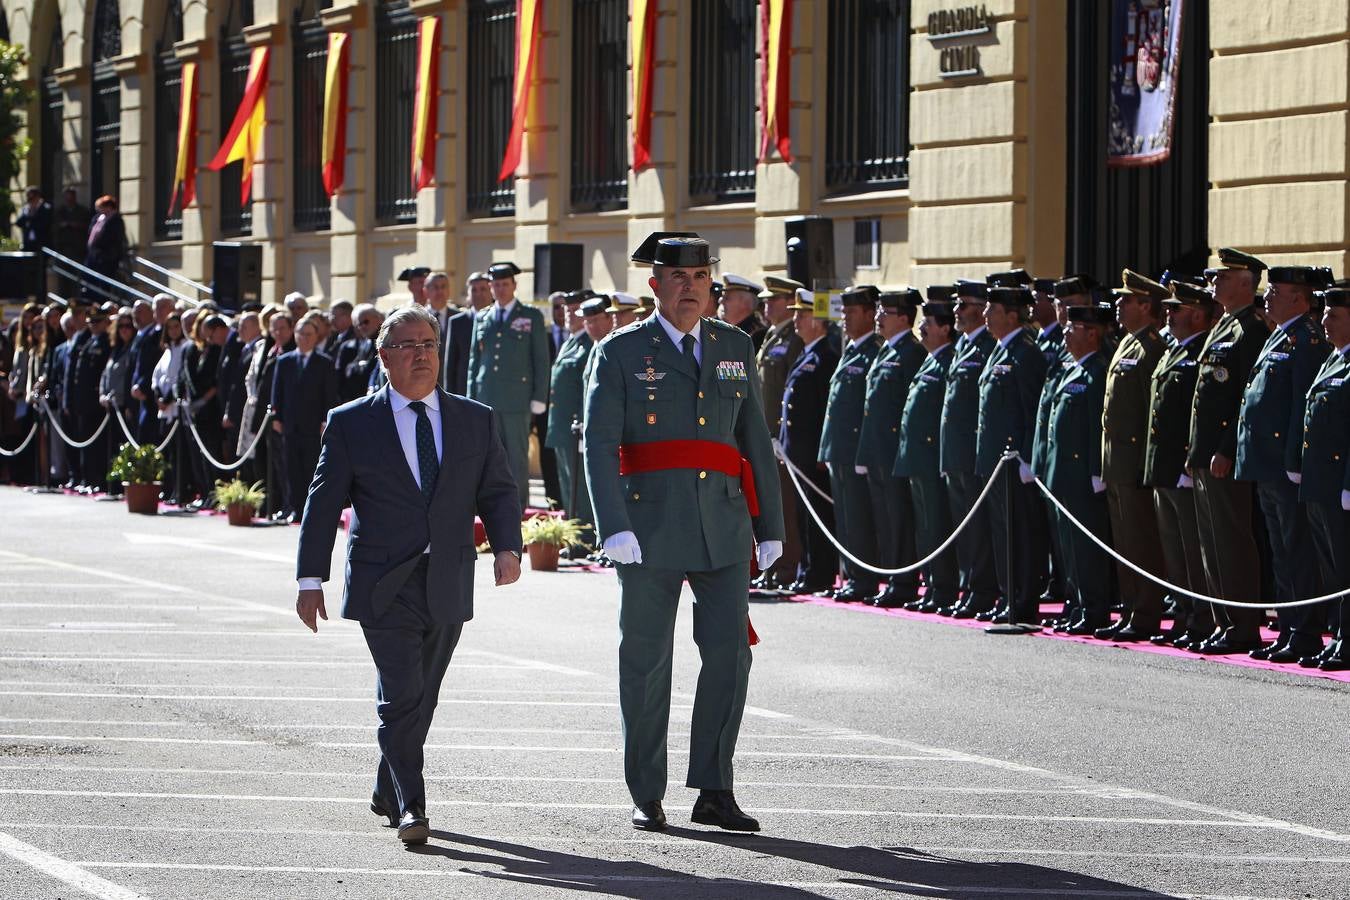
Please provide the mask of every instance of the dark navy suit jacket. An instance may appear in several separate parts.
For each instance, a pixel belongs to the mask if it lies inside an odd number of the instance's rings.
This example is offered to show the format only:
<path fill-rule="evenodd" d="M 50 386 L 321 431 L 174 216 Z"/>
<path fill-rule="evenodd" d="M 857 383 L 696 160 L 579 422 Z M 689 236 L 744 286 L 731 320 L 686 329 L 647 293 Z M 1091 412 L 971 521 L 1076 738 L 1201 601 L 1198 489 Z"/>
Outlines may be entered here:
<path fill-rule="evenodd" d="M 839 363 L 840 355 L 826 336 L 800 355 L 785 381 L 779 439 L 788 458 L 805 473 L 815 471 L 832 377 Z"/>
<path fill-rule="evenodd" d="M 344 504 L 349 498 L 354 513 L 347 548 L 343 617 L 364 622 L 375 622 L 392 602 L 430 544 L 427 577 L 427 600 L 432 616 L 440 623 L 467 622 L 473 615 L 474 513 L 482 519 L 493 551 L 521 551 L 521 511 L 517 489 L 491 407 L 439 390 L 443 456 L 434 492 L 428 504 L 402 450 L 394 420 L 388 387 L 332 410 L 324 433 L 322 450 L 303 515 L 296 577 L 329 577 L 333 536 Z"/>
<path fill-rule="evenodd" d="M 308 434 L 317 436 L 329 411 L 338 404 L 337 377 L 331 358 L 316 350 L 311 353 L 309 362 L 301 369 L 301 352 L 294 350 L 279 356 L 272 385 L 271 406 L 277 418 L 283 424 L 283 434 Z"/>
<path fill-rule="evenodd" d="M 443 340 L 445 345 L 443 360 L 445 371 L 442 376 L 442 386 L 451 392 L 464 397 L 467 393 L 467 379 L 470 342 L 474 324 L 474 312 L 470 310 L 456 314 L 449 319 Z"/>

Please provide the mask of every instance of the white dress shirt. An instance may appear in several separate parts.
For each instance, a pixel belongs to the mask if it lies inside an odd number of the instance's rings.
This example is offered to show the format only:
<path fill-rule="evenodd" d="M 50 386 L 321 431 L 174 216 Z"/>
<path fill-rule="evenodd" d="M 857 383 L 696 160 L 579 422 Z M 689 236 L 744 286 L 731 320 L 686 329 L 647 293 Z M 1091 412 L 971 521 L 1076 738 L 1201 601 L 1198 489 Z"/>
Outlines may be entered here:
<path fill-rule="evenodd" d="M 678 329 L 668 320 L 658 312 L 654 314 L 679 353 L 684 354 L 683 338 L 687 335 Z M 694 338 L 694 358 L 701 366 L 701 329 L 697 325 L 691 334 Z"/>

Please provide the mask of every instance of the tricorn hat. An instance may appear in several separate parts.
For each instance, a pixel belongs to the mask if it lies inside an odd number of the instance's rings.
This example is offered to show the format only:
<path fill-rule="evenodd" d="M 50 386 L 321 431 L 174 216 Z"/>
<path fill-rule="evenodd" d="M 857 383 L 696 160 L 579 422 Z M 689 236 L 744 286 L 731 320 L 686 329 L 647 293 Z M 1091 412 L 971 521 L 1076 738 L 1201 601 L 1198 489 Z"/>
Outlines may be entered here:
<path fill-rule="evenodd" d="M 490 280 L 496 280 L 515 277 L 522 272 L 514 262 L 505 261 L 503 262 L 495 262 L 490 265 L 487 270 L 487 274 Z"/>
<path fill-rule="evenodd" d="M 399 274 L 397 280 L 406 282 L 419 277 L 425 278 L 431 271 L 430 267 L 418 265 L 404 268 Z"/>
<path fill-rule="evenodd" d="M 875 308 L 880 291 L 873 284 L 853 285 L 842 292 L 841 301 L 843 306 L 863 306 Z"/>
<path fill-rule="evenodd" d="M 907 287 L 899 289 L 883 291 L 880 293 L 877 301 L 879 305 L 888 309 L 898 310 L 914 314 L 923 301 L 920 292 L 916 289 Z"/>
<path fill-rule="evenodd" d="M 711 248 L 708 242 L 697 236 L 691 237 L 669 237 L 658 240 L 650 264 L 678 268 L 702 268 L 709 267 L 719 262 L 718 258 L 711 255 Z"/>
<path fill-rule="evenodd" d="M 1109 326 L 1115 323 L 1115 313 L 1113 307 L 1109 304 L 1088 304 L 1084 305 L 1069 307 L 1067 311 L 1067 318 L 1071 322 Z"/>
<path fill-rule="evenodd" d="M 657 246 L 660 241 L 669 238 L 695 238 L 699 237 L 698 233 L 683 231 L 656 231 L 648 235 L 630 257 L 631 261 L 640 266 L 650 266 L 654 264 Z"/>

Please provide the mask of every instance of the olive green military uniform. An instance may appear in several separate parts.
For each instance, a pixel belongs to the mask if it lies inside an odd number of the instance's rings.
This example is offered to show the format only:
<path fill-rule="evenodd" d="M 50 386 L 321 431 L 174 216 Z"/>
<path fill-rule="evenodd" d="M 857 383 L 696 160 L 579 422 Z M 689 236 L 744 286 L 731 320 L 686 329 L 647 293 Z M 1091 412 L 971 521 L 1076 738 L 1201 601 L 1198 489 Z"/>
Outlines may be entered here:
<path fill-rule="evenodd" d="M 787 376 L 802 353 L 803 344 L 796 332 L 793 320 L 789 319 L 769 327 L 757 354 L 756 360 L 763 392 L 763 403 L 769 434 L 776 436 L 780 430 L 782 399 Z M 793 581 L 802 553 L 802 538 L 797 525 L 796 494 L 790 483 L 785 466 L 780 461 L 778 468 L 786 531 L 783 556 L 772 567 L 778 584 L 785 586 Z"/>
<path fill-rule="evenodd" d="M 833 498 L 837 538 L 856 557 L 874 565 L 877 558 L 876 531 L 866 477 L 856 472 L 856 459 L 864 412 L 868 372 L 881 344 L 873 333 L 847 343 L 832 377 L 818 459 L 828 464 Z M 847 559 L 840 558 L 845 577 L 844 591 L 852 590 L 852 595 L 874 595 L 877 590 L 877 576 Z"/>
<path fill-rule="evenodd" d="M 595 363 L 586 398 L 584 458 L 600 538 L 633 531 L 641 548 L 641 563 L 616 565 L 620 584 L 620 704 L 624 727 L 625 776 L 635 804 L 664 798 L 674 622 L 682 583 L 687 577 L 694 595 L 694 635 L 702 661 L 693 707 L 687 785 L 703 789 L 732 789 L 732 759 L 745 702 L 752 655 L 747 640 L 749 565 L 754 543 L 783 539 L 782 509 L 772 447 L 766 425 L 751 338 L 733 327 L 707 318 L 701 320 L 701 364 L 673 344 L 658 314 L 611 334 L 592 351 Z M 760 514 L 752 521 L 740 478 L 717 471 L 676 468 L 620 475 L 620 446 L 672 440 L 704 440 L 733 446 L 752 467 Z"/>
<path fill-rule="evenodd" d="M 573 423 L 581 422 L 584 399 L 584 373 L 595 342 L 584 330 L 569 336 L 560 349 L 551 371 L 546 446 L 554 450 L 558 468 L 559 480 L 562 495 L 559 499 L 569 517 L 591 524 L 589 501 L 579 464 L 579 435 L 573 431 Z"/>
<path fill-rule="evenodd" d="M 1038 402 L 1031 463 L 1033 473 L 1044 480 L 1045 472 L 1049 418 L 1059 380 L 1072 360 L 1063 346 L 1063 328 L 1057 324 L 1041 331 L 1035 340 L 1046 363 L 1046 376 Z M 1044 599 L 1062 599 L 1068 591 L 1055 509 L 1047 499 L 1041 496 L 1047 528 L 1047 542 L 1050 559 L 1050 569 Z"/>

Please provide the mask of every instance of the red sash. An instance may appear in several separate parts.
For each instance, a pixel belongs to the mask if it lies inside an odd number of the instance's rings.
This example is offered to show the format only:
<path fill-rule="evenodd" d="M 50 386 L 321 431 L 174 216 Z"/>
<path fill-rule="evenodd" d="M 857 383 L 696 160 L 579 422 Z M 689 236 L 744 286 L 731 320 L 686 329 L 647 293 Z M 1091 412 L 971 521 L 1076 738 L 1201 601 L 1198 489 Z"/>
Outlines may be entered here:
<path fill-rule="evenodd" d="M 619 449 L 620 475 L 626 475 L 674 469 L 692 469 L 717 471 L 729 476 L 739 478 L 750 515 L 755 518 L 760 514 L 752 468 L 735 447 L 715 441 L 701 440 L 668 440 L 621 445 Z"/>

